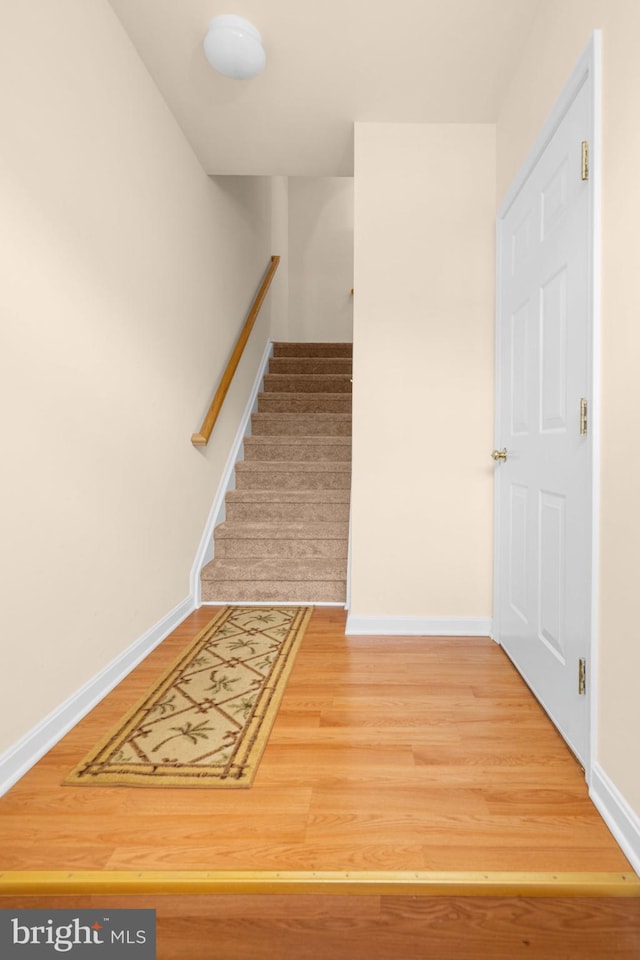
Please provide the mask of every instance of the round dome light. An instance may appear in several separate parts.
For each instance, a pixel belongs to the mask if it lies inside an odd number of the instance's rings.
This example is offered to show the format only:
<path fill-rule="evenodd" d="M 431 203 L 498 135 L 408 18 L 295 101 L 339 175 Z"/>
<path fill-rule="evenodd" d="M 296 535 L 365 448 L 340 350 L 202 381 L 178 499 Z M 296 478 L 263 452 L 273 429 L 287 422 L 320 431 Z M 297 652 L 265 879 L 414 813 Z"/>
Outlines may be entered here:
<path fill-rule="evenodd" d="M 257 75 L 265 68 L 266 56 L 259 32 L 250 22 L 241 17 L 233 15 L 220 15 L 210 21 L 208 32 L 204 41 L 204 49 L 208 61 L 216 70 L 228 77 L 238 79 L 248 79 Z"/>

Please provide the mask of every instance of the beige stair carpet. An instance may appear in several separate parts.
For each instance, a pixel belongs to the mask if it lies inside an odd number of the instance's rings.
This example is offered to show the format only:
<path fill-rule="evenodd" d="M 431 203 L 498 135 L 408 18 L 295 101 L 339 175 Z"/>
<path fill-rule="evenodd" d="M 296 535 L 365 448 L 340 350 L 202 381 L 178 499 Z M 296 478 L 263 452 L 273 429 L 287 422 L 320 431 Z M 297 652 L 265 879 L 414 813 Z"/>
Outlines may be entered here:
<path fill-rule="evenodd" d="M 220 603 L 345 603 L 351 463 L 351 391 L 352 347 L 351 343 L 276 343 L 258 400 L 258 409 L 252 418 L 251 434 L 244 442 L 244 460 L 236 465 L 236 489 L 227 494 L 225 505 L 226 520 L 214 530 L 214 558 L 201 572 L 202 601 Z"/>

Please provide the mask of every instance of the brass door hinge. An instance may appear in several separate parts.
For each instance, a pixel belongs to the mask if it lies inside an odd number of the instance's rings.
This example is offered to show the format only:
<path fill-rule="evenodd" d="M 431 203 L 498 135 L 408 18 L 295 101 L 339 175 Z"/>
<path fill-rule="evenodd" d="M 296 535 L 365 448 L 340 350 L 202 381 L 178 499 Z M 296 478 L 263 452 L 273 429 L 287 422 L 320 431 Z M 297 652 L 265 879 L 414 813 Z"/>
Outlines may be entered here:
<path fill-rule="evenodd" d="M 580 657 L 579 661 L 578 678 L 578 691 L 579 695 L 586 695 L 586 659 Z"/>
<path fill-rule="evenodd" d="M 580 436 L 587 436 L 588 424 L 588 404 L 586 398 L 581 398 L 580 403 Z"/>
<path fill-rule="evenodd" d="M 589 145 L 587 140 L 583 140 L 581 144 L 581 179 L 585 181 L 589 180 Z"/>

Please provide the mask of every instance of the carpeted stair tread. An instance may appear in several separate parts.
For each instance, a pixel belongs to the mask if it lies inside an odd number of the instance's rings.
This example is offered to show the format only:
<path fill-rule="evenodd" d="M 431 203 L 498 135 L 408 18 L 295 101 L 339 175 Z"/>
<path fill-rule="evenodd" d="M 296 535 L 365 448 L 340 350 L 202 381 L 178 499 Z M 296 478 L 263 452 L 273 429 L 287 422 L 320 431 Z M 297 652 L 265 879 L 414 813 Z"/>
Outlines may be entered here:
<path fill-rule="evenodd" d="M 349 513 L 350 490 L 346 488 L 332 490 L 322 489 L 300 490 L 248 489 L 229 491 L 226 497 L 226 520 L 245 521 L 286 522 L 290 521 L 309 522 L 340 522 L 348 521 Z"/>
<path fill-rule="evenodd" d="M 288 472 L 303 473 L 331 473 L 335 472 L 351 474 L 351 462 L 339 460 L 330 462 L 298 461 L 292 461 L 288 460 L 280 461 L 244 460 L 236 464 L 236 474 L 253 473 L 259 472 L 263 474 Z"/>
<path fill-rule="evenodd" d="M 324 500 L 319 502 L 289 501 L 282 499 L 266 504 L 251 500 L 233 502 L 227 504 L 227 517 L 231 520 L 260 522 L 268 517 L 270 522 L 306 521 L 313 522 L 333 522 L 349 520 L 349 504 Z M 261 492 L 248 490 L 242 492 Z"/>
<path fill-rule="evenodd" d="M 239 538 L 246 539 L 344 539 L 348 533 L 348 526 L 343 522 L 312 522 L 308 523 L 295 521 L 275 523 L 261 522 L 232 522 L 226 521 L 216 527 L 216 536 L 218 540 Z"/>
<path fill-rule="evenodd" d="M 274 437 L 250 436 L 245 439 L 244 448 L 245 461 L 334 461 L 338 460 L 349 461 L 351 457 L 351 437 L 325 437 L 321 436 L 299 437 Z"/>
<path fill-rule="evenodd" d="M 327 463 L 317 462 L 244 461 L 236 465 L 236 489 L 245 489 L 305 490 L 314 489 L 349 489 L 351 480 L 351 466 L 350 462 L 336 461 Z"/>
<path fill-rule="evenodd" d="M 277 358 L 293 356 L 300 357 L 352 357 L 353 344 L 349 342 L 286 342 L 278 341 L 273 344 L 273 356 Z"/>
<path fill-rule="evenodd" d="M 304 538 L 294 536 L 290 539 L 259 537 L 253 539 L 246 537 L 238 537 L 220 538 L 216 530 L 216 559 L 222 560 L 239 559 L 270 559 L 303 561 L 309 559 L 324 559 L 328 560 L 339 559 L 346 560 L 348 552 L 348 526 L 346 525 L 342 538 Z"/>
<path fill-rule="evenodd" d="M 275 392 L 298 393 L 350 393 L 352 388 L 351 373 L 325 374 L 290 374 L 266 373 L 263 379 L 263 389 L 265 393 Z"/>
<path fill-rule="evenodd" d="M 348 488 L 335 490 L 277 490 L 273 489 L 251 490 L 241 490 L 237 489 L 229 491 L 226 496 L 226 503 L 231 504 L 238 502 L 280 503 L 285 502 L 293 504 L 303 503 L 308 504 L 315 504 L 325 502 L 335 504 L 349 504 L 350 498 L 350 492 Z"/>
<path fill-rule="evenodd" d="M 253 413 L 252 418 L 252 436 L 292 437 L 299 436 L 303 437 L 318 436 L 342 436 L 351 439 L 352 423 L 351 415 L 347 413 Z"/>
<path fill-rule="evenodd" d="M 277 559 L 346 559 L 348 550 L 348 522 L 280 522 L 256 522 L 252 523 L 229 521 L 218 526 L 215 531 L 216 559 L 248 558 Z"/>
<path fill-rule="evenodd" d="M 351 477 L 351 462 L 335 461 L 327 463 L 320 462 L 242 461 L 236 465 L 236 489 L 315 489 L 319 488 L 336 489 L 349 489 Z"/>
<path fill-rule="evenodd" d="M 258 412 L 301 412 L 305 413 L 338 412 L 351 413 L 352 397 L 351 392 L 333 393 L 318 393 L 306 392 L 300 393 L 288 392 L 276 393 L 278 392 L 266 393 L 264 391 L 258 394 Z"/>
<path fill-rule="evenodd" d="M 306 375 L 311 374 L 315 375 L 324 374 L 348 374 L 351 378 L 352 372 L 352 359 L 348 357 L 307 357 L 294 356 L 290 357 L 274 357 L 270 359 L 269 370 L 270 374 L 285 374 Z"/>
<path fill-rule="evenodd" d="M 203 582 L 213 579 L 220 581 L 242 580 L 261 581 L 287 581 L 292 582 L 308 580 L 317 581 L 338 581 L 346 579 L 346 559 L 314 559 L 305 560 L 267 559 L 223 559 L 214 559 L 204 566 L 200 574 Z"/>
<path fill-rule="evenodd" d="M 313 605 L 318 603 L 341 604 L 346 603 L 346 584 L 344 580 L 328 581 L 218 581 L 212 580 L 202 582 L 201 598 L 204 603 L 228 604 L 252 604 L 256 603 Z"/>

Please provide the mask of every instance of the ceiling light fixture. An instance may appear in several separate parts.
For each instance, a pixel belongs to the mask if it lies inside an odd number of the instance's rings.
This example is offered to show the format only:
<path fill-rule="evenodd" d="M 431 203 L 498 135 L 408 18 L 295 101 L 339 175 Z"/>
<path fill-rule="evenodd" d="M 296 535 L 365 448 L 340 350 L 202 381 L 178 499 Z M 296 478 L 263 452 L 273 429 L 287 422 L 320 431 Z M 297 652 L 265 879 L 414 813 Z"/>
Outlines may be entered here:
<path fill-rule="evenodd" d="M 210 21 L 208 31 L 204 41 L 204 48 L 207 59 L 214 68 L 225 76 L 237 79 L 248 79 L 257 75 L 265 68 L 266 56 L 259 32 L 249 21 L 237 15 L 218 15 Z"/>

